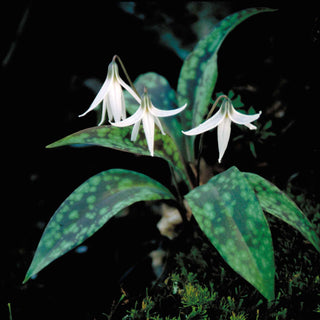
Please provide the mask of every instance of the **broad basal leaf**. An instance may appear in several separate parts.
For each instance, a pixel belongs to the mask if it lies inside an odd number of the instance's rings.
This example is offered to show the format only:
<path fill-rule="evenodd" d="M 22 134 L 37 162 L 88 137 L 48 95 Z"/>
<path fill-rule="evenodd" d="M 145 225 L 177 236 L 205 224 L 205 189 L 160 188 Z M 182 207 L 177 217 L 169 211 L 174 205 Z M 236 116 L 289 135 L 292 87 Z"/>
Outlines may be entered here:
<path fill-rule="evenodd" d="M 275 11 L 267 8 L 251 8 L 240 11 L 228 16 L 217 24 L 210 34 L 200 41 L 192 52 L 185 60 L 182 67 L 178 83 L 178 104 L 182 105 L 187 102 L 189 106 L 181 116 L 183 120 L 183 130 L 188 130 L 200 124 L 208 111 L 208 107 L 217 79 L 218 74 L 217 67 L 217 53 L 223 41 L 230 31 L 231 31 L 239 24 L 253 15 L 263 12 Z M 193 147 L 194 137 L 188 137 L 189 141 L 188 148 L 193 151 Z"/>
<path fill-rule="evenodd" d="M 179 107 L 177 103 L 176 94 L 165 77 L 153 72 L 147 72 L 149 73 L 142 74 L 134 81 L 134 85 L 139 93 L 142 95 L 146 86 L 150 97 L 152 102 L 157 108 L 165 110 L 170 110 Z M 176 144 L 183 158 L 186 159 L 186 152 L 184 142 L 184 138 L 182 133 L 180 117 L 178 115 L 176 116 L 160 118 L 159 120 L 164 124 L 165 130 L 172 138 Z M 126 104 L 127 111 L 132 114 L 137 110 L 138 106 L 136 101 L 129 93 L 125 92 Z"/>
<path fill-rule="evenodd" d="M 143 134 L 138 134 L 137 140 L 133 143 L 130 139 L 132 127 L 128 127 L 120 128 L 112 126 L 100 126 L 86 129 L 72 134 L 47 146 L 47 148 L 51 148 L 69 145 L 92 145 L 106 147 L 142 155 L 150 155 L 145 138 Z M 162 158 L 166 160 L 174 167 L 181 178 L 187 183 L 188 183 L 186 171 L 184 164 L 181 160 L 179 152 L 176 145 L 169 135 L 162 135 L 159 130 L 155 130 L 155 150 L 154 155 Z"/>
<path fill-rule="evenodd" d="M 272 241 L 269 227 L 263 212 L 251 187 L 243 174 L 237 168 L 233 167 L 228 170 L 214 177 L 205 184 L 196 188 L 186 195 L 187 201 L 198 224 L 214 246 L 229 265 L 256 288 L 268 299 L 274 299 L 274 277 L 275 273 Z"/>
<path fill-rule="evenodd" d="M 262 208 L 267 212 L 286 222 L 287 223 L 298 230 L 301 234 L 313 244 L 316 249 L 320 252 L 320 240 L 311 223 L 303 213 L 290 198 L 287 197 L 285 193 L 278 189 L 275 185 L 258 175 L 250 173 L 245 173 L 245 176 L 253 189 L 254 190 Z"/>
<path fill-rule="evenodd" d="M 92 235 L 106 223 L 111 218 L 121 210 L 136 202 L 141 201 L 167 199 L 174 199 L 173 195 L 162 185 L 149 177 L 139 173 L 131 171 L 119 169 L 113 169 L 98 174 L 90 178 L 79 187 L 62 203 L 49 222 L 43 234 L 30 267 L 26 275 L 25 282 L 33 275 L 37 273 L 53 261 L 80 244 L 86 239 Z"/>

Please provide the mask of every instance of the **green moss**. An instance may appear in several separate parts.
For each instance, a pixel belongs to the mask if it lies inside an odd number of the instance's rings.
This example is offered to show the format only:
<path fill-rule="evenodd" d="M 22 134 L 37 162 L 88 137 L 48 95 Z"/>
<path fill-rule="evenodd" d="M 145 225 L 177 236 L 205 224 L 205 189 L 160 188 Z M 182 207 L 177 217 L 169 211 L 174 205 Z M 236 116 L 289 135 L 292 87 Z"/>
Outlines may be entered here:
<path fill-rule="evenodd" d="M 314 248 L 312 252 L 306 248 L 311 248 L 308 244 L 301 245 L 297 250 L 292 243 L 302 239 L 294 240 L 298 233 L 284 224 L 280 226 L 275 224 L 272 217 L 271 223 L 276 230 L 275 240 L 282 245 L 277 246 L 276 256 L 279 261 L 279 266 L 277 270 L 278 285 L 275 300 L 268 302 L 239 276 L 230 269 L 202 235 L 196 232 L 193 239 L 185 239 L 181 245 L 182 251 L 178 252 L 171 258 L 167 262 L 166 276 L 157 282 L 139 297 L 128 294 L 122 299 L 126 299 L 126 305 L 122 305 L 115 310 L 111 319 L 141 319 L 176 320 L 180 319 L 237 320 L 274 320 L 303 318 L 316 320 L 319 309 L 319 304 L 317 299 L 320 295 L 320 280 L 319 269 L 314 267 L 318 258 Z M 193 245 L 187 249 L 186 244 L 191 241 Z M 292 256 L 298 256 L 293 264 Z M 147 309 L 149 318 L 145 317 Z M 180 249 L 173 244 L 174 249 Z"/>

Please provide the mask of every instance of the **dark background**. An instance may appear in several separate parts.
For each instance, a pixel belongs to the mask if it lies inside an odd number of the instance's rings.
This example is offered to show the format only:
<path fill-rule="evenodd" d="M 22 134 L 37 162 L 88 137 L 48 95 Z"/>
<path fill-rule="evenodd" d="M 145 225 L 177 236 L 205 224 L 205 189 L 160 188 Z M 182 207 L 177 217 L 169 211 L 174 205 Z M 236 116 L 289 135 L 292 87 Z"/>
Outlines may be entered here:
<path fill-rule="evenodd" d="M 11 302 L 14 320 L 30 319 L 98 319 L 102 312 L 107 312 L 114 297 L 120 294 L 119 280 L 131 263 L 147 249 L 141 243 L 158 235 L 153 218 L 120 219 L 112 221 L 87 242 L 88 252 L 81 254 L 73 252 L 55 262 L 26 284 L 22 282 L 44 227 L 61 202 L 79 185 L 94 174 L 115 167 L 133 169 L 147 174 L 165 183 L 168 174 L 162 160 L 143 158 L 138 160 L 134 156 L 106 149 L 94 148 L 77 149 L 65 148 L 47 150 L 45 145 L 74 132 L 96 124 L 94 112 L 83 118 L 78 118 L 89 106 L 94 97 L 94 93 L 84 86 L 85 79 L 94 77 L 104 81 L 108 64 L 115 53 L 121 57 L 134 80 L 140 73 L 155 71 L 166 77 L 175 89 L 182 62 L 176 52 L 161 42 L 161 30 L 152 27 L 167 23 L 165 17 L 171 17 L 169 26 L 188 48 L 197 38 L 189 26 L 199 18 L 187 11 L 184 4 L 159 3 L 150 1 L 137 3 L 137 12 L 143 12 L 145 18 L 141 19 L 121 9 L 117 3 L 89 2 L 80 3 L 11 1 L 2 8 L 1 62 L 2 146 L 3 207 L 1 211 L 2 241 L 1 258 L 3 270 L 0 276 L 1 319 L 8 319 L 7 303 Z M 296 7 L 276 1 L 217 1 L 220 10 L 213 14 L 219 20 L 229 13 L 252 6 L 266 6 L 278 8 L 278 12 L 261 14 L 251 18 L 233 31 L 226 39 L 219 52 L 219 77 L 216 90 L 227 92 L 231 89 L 240 94 L 246 106 L 252 105 L 262 112 L 261 123 L 272 120 L 276 135 L 257 147 L 257 159 L 247 150 L 236 151 L 236 143 L 232 146 L 221 168 L 237 165 L 241 170 L 257 172 L 284 188 L 290 180 L 296 189 L 303 190 L 313 199 L 319 198 L 319 162 L 320 158 L 318 113 L 320 33 L 320 15 L 315 2 L 305 2 Z M 136 280 L 129 285 L 138 289 L 144 287 L 152 276 L 148 262 L 143 261 L 145 273 L 131 278 Z M 217 151 L 205 153 L 208 163 L 214 165 L 217 158 Z M 216 148 L 216 135 L 214 131 L 211 150 Z M 26 20 L 21 31 L 17 33 L 24 15 Z M 14 42 L 12 54 L 7 54 Z"/>

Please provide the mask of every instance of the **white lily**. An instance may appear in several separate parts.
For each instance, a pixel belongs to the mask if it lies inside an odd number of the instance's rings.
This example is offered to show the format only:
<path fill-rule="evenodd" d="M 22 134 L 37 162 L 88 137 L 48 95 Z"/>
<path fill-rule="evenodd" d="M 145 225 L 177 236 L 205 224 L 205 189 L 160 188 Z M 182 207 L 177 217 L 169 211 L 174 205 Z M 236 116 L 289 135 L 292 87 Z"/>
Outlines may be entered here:
<path fill-rule="evenodd" d="M 116 55 L 110 64 L 109 63 L 107 77 L 105 81 L 97 95 L 87 111 L 78 116 L 80 117 L 84 116 L 89 112 L 97 108 L 100 103 L 103 102 L 102 107 L 102 115 L 99 127 L 105 120 L 106 113 L 108 113 L 108 117 L 109 121 L 115 120 L 117 122 L 122 120 L 126 118 L 126 111 L 124 97 L 122 87 L 126 89 L 137 101 L 139 104 L 141 100 L 131 87 L 126 84 L 120 77 L 117 63 L 115 61 Z"/>
<path fill-rule="evenodd" d="M 229 141 L 231 130 L 231 123 L 233 122 L 237 124 L 244 125 L 251 130 L 256 129 L 256 126 L 252 125 L 251 123 L 259 118 L 261 111 L 257 114 L 251 115 L 246 115 L 236 111 L 231 102 L 229 98 L 225 96 L 220 96 L 224 99 L 220 108 L 218 112 L 207 120 L 198 126 L 188 131 L 181 131 L 187 135 L 197 135 L 209 130 L 213 129 L 218 126 L 218 141 L 219 157 L 218 162 L 220 163 L 223 156 L 227 147 Z"/>
<path fill-rule="evenodd" d="M 184 110 L 187 104 L 179 108 L 172 110 L 162 110 L 155 107 L 152 103 L 150 98 L 147 93 L 145 88 L 145 92 L 142 98 L 140 106 L 136 112 L 131 116 L 123 121 L 112 123 L 111 124 L 118 127 L 124 127 L 134 125 L 131 136 L 131 141 L 135 141 L 138 133 L 141 121 L 142 121 L 144 131 L 147 142 L 148 148 L 152 157 L 154 154 L 154 123 L 158 126 L 162 134 L 165 135 L 165 133 L 163 129 L 160 121 L 157 117 L 166 117 L 175 115 L 179 113 Z"/>

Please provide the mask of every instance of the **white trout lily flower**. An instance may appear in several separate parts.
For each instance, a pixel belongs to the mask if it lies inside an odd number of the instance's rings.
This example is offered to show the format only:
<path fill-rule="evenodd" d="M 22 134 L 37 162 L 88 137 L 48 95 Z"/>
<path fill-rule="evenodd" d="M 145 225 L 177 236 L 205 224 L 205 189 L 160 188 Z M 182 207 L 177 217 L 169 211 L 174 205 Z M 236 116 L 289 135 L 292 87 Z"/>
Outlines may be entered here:
<path fill-rule="evenodd" d="M 252 125 L 251 123 L 259 118 L 261 111 L 257 114 L 251 115 L 246 115 L 236 111 L 231 102 L 229 98 L 225 96 L 220 96 L 224 98 L 224 99 L 220 108 L 218 112 L 207 120 L 198 126 L 188 131 L 181 131 L 186 135 L 197 135 L 209 130 L 213 129 L 218 126 L 218 141 L 219 157 L 218 162 L 220 163 L 223 156 L 227 147 L 229 141 L 231 130 L 231 123 L 233 122 L 240 125 L 244 125 L 251 130 L 256 129 L 256 126 Z M 219 101 L 217 100 L 215 104 Z"/>
<path fill-rule="evenodd" d="M 106 113 L 108 113 L 108 117 L 109 121 L 115 120 L 117 122 L 121 121 L 121 120 L 126 118 L 126 111 L 124 97 L 122 87 L 124 88 L 140 103 L 141 100 L 131 87 L 126 84 L 120 77 L 117 63 L 115 61 L 116 55 L 110 64 L 109 63 L 107 77 L 105 81 L 97 95 L 87 111 L 78 116 L 80 117 L 84 116 L 89 112 L 97 108 L 102 101 L 102 115 L 100 123 L 98 125 L 100 126 L 105 120 Z"/>
<path fill-rule="evenodd" d="M 186 108 L 187 104 L 179 108 L 172 110 L 162 110 L 155 107 L 152 103 L 150 98 L 147 93 L 145 88 L 145 92 L 142 98 L 140 106 L 136 112 L 131 116 L 123 121 L 112 123 L 111 124 L 118 127 L 124 127 L 134 125 L 131 136 L 131 141 L 135 141 L 138 133 L 141 121 L 142 121 L 144 131 L 149 151 L 152 157 L 154 154 L 154 123 L 158 126 L 162 134 L 165 135 L 165 133 L 163 129 L 160 121 L 157 117 L 166 117 L 175 115 L 181 112 Z"/>

